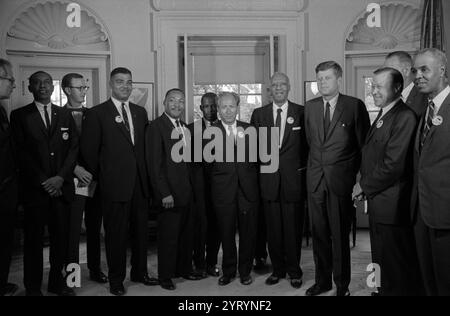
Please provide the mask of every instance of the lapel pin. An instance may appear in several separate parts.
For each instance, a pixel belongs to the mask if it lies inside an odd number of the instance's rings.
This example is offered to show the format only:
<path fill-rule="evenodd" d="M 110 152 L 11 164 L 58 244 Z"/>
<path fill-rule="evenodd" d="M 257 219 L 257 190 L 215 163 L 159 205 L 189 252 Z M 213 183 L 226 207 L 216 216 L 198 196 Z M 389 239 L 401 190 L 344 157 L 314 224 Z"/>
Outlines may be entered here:
<path fill-rule="evenodd" d="M 384 124 L 383 120 L 379 120 L 381 121 L 378 121 L 377 125 L 377 129 L 380 129 Z"/>
<path fill-rule="evenodd" d="M 238 135 L 239 138 L 244 138 L 245 135 L 244 132 L 239 132 Z"/>
<path fill-rule="evenodd" d="M 121 124 L 123 123 L 123 121 L 121 117 L 122 116 L 117 116 L 115 119 L 116 123 Z"/>
<path fill-rule="evenodd" d="M 435 116 L 437 117 L 433 118 L 432 122 L 434 126 L 439 126 L 443 124 L 443 117 L 441 116 Z"/>
<path fill-rule="evenodd" d="M 291 125 L 294 124 L 295 121 L 294 118 L 290 117 L 287 119 L 287 123 Z"/>
<path fill-rule="evenodd" d="M 69 135 L 66 131 L 65 134 L 64 132 L 62 136 L 63 140 L 67 141 L 69 139 Z"/>

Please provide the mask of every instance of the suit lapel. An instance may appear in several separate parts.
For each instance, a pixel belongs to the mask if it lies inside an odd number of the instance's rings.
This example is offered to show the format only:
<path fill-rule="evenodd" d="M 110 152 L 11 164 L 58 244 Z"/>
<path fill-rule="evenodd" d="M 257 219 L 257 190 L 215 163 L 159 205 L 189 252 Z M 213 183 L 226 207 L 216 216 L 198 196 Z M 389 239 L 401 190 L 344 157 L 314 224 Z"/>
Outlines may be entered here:
<path fill-rule="evenodd" d="M 400 101 L 396 103 L 392 109 L 379 120 L 379 121 L 383 121 L 383 125 L 396 113 L 398 106 L 402 101 L 400 99 Z M 376 133 L 376 132 L 379 128 L 375 125 L 378 125 L 377 122 L 374 122 L 371 127 L 369 131 L 368 135 L 366 139 L 366 145 Z"/>
<path fill-rule="evenodd" d="M 30 117 L 31 119 L 30 124 L 33 125 L 37 126 L 44 136 L 47 137 L 49 136 L 44 122 L 36 104 L 34 103 L 33 102 L 30 106 Z"/>
<path fill-rule="evenodd" d="M 326 138 L 328 139 L 331 135 L 335 128 L 343 113 L 344 107 L 343 103 L 341 101 L 341 95 L 339 95 L 335 110 L 333 116 L 328 133 Z"/>
<path fill-rule="evenodd" d="M 119 129 L 127 140 L 129 141 L 132 146 L 133 144 L 130 133 L 126 128 L 123 122 L 118 123 L 117 120 L 118 117 L 121 117 L 120 112 L 119 112 L 114 104 L 110 98 L 109 103 L 110 104 L 108 104 L 111 117 L 113 120 L 115 124 Z"/>
<path fill-rule="evenodd" d="M 294 110 L 293 106 L 289 101 L 288 105 L 288 109 L 285 126 L 285 130 L 284 132 L 282 144 L 281 148 L 283 148 L 286 144 L 290 136 L 293 126 L 293 124 L 298 121 L 297 120 L 296 114 Z M 289 118 L 293 118 L 294 119 L 294 123 L 290 124 L 288 121 L 289 121 Z"/>
<path fill-rule="evenodd" d="M 450 94 L 444 101 L 437 114 L 437 115 L 442 117 L 444 120 L 445 121 L 446 119 L 450 119 Z M 425 140 L 424 146 L 424 148 L 426 144 L 431 141 L 436 130 L 440 126 L 434 126 L 436 125 L 432 124 L 430 131 L 428 135 Z"/>
<path fill-rule="evenodd" d="M 51 106 L 52 111 L 52 115 L 50 131 L 50 137 L 52 137 L 53 136 L 58 125 L 59 115 L 59 110 L 57 106 L 53 104 Z"/>
<path fill-rule="evenodd" d="M 130 102 L 129 104 L 130 112 L 132 117 L 131 119 L 133 124 L 134 130 L 134 144 L 137 144 L 137 141 L 140 135 L 139 134 L 139 130 L 137 122 L 137 113 L 135 105 Z"/>
<path fill-rule="evenodd" d="M 312 106 L 314 107 L 313 111 L 315 111 L 316 117 L 316 126 L 320 127 L 319 128 L 319 135 L 321 143 L 324 143 L 325 141 L 324 128 L 324 108 L 322 99 L 318 99 L 317 103 L 316 103 Z"/>

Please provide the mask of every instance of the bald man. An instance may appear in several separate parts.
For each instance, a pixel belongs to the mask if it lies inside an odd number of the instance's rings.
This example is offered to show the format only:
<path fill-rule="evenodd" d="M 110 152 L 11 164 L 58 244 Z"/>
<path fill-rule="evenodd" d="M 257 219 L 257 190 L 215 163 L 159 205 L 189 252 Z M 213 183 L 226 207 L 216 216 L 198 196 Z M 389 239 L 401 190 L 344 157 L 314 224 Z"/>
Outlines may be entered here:
<path fill-rule="evenodd" d="M 385 67 L 389 67 L 398 70 L 402 74 L 404 82 L 404 88 L 402 92 L 401 97 L 404 103 L 410 107 L 415 113 L 418 121 L 425 112 L 427 108 L 427 97 L 419 91 L 418 87 L 414 83 L 415 79 L 415 75 L 414 64 L 413 60 L 410 54 L 406 52 L 402 51 L 397 51 L 389 54 L 386 58 L 384 65 Z"/>

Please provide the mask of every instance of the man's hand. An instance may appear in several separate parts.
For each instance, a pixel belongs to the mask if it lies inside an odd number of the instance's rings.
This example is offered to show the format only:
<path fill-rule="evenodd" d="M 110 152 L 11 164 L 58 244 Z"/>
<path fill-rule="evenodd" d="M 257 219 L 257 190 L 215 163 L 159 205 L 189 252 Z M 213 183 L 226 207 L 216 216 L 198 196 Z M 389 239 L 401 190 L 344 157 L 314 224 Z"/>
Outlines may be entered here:
<path fill-rule="evenodd" d="M 170 209 L 174 207 L 174 199 L 172 195 L 171 195 L 167 197 L 162 200 L 162 204 L 165 209 Z"/>
<path fill-rule="evenodd" d="M 48 192 L 51 197 L 58 197 L 62 195 L 62 189 L 61 191 L 64 182 L 63 178 L 59 176 L 55 176 L 55 177 L 49 179 L 45 181 L 42 185 L 45 191 Z"/>
<path fill-rule="evenodd" d="M 87 171 L 82 167 L 77 165 L 75 168 L 74 173 L 83 186 L 84 187 L 86 187 L 90 185 L 92 181 L 93 177 L 92 174 Z"/>
<path fill-rule="evenodd" d="M 360 185 L 360 183 L 358 183 L 354 186 L 352 196 L 352 200 L 356 200 L 360 201 L 364 200 L 364 193 Z"/>

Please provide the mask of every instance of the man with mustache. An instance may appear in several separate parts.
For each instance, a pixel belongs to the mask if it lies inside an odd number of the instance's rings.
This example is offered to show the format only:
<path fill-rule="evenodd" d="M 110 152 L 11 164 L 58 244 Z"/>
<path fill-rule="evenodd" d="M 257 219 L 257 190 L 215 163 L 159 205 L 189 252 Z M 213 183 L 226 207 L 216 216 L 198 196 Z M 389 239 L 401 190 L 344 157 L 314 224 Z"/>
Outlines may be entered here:
<path fill-rule="evenodd" d="M 27 296 L 42 296 L 41 289 L 43 274 L 43 239 L 44 229 L 47 224 L 50 237 L 50 272 L 48 286 L 48 292 L 62 296 L 71 296 L 75 295 L 74 291 L 67 286 L 62 273 L 66 260 L 70 204 L 73 200 L 75 191 L 73 179 L 73 171 L 76 163 L 78 152 L 78 135 L 75 124 L 71 114 L 67 109 L 59 107 L 51 103 L 51 97 L 54 89 L 52 77 L 48 73 L 40 71 L 33 74 L 29 79 L 29 91 L 34 95 L 34 102 L 11 113 L 11 124 L 16 148 L 20 182 L 20 198 L 25 210 L 24 229 L 24 282 Z"/>
<path fill-rule="evenodd" d="M 450 213 L 449 209 L 450 203 L 450 144 L 449 136 L 450 126 L 450 87 L 448 81 L 448 62 L 445 53 L 437 49 L 427 49 L 420 52 L 416 57 L 414 65 L 416 72 L 416 84 L 420 92 L 428 95 L 428 107 L 425 114 L 420 121 L 416 139 L 414 155 L 415 179 L 415 184 L 413 188 L 412 203 L 413 217 L 415 221 L 415 233 L 422 277 L 424 282 L 427 296 L 450 296 Z"/>
<path fill-rule="evenodd" d="M 160 211 L 158 218 L 158 271 L 161 288 L 171 291 L 177 289 L 172 279 L 179 277 L 192 281 L 199 280 L 203 277 L 192 271 L 193 232 L 193 197 L 190 170 L 190 166 L 184 161 L 177 163 L 173 161 L 171 153 L 173 146 L 179 142 L 183 142 L 183 150 L 187 150 L 190 140 L 187 136 L 189 134 L 185 123 L 181 120 L 185 109 L 185 93 L 179 89 L 172 89 L 167 92 L 164 100 L 165 112 L 150 125 L 147 135 L 147 163 L 153 190 L 154 200 Z M 172 134 L 176 130 L 180 139 L 172 139 Z"/>
<path fill-rule="evenodd" d="M 87 110 L 83 125 L 81 144 L 82 161 L 87 170 L 93 175 L 93 179 L 99 183 L 102 205 L 105 233 L 106 252 L 109 270 L 110 293 L 120 297 L 127 293 L 123 285 L 126 276 L 127 252 L 127 246 L 130 234 L 132 253 L 130 278 L 132 282 L 141 283 L 147 286 L 158 285 L 158 280 L 148 277 L 147 264 L 148 216 L 149 206 L 149 186 L 145 161 L 145 131 L 148 124 L 148 117 L 145 109 L 129 101 L 133 86 L 132 75 L 131 71 L 125 68 L 116 68 L 111 73 L 109 86 L 112 92 L 111 100 Z"/>
<path fill-rule="evenodd" d="M 8 296 L 13 295 L 18 290 L 18 286 L 14 284 L 8 283 L 9 271 L 13 246 L 16 212 L 18 199 L 18 188 L 15 162 L 13 152 L 10 125 L 6 111 L 2 104 L 0 104 L 0 296 Z M 0 101 L 9 99 L 16 86 L 11 63 L 5 59 L 0 59 Z"/>

